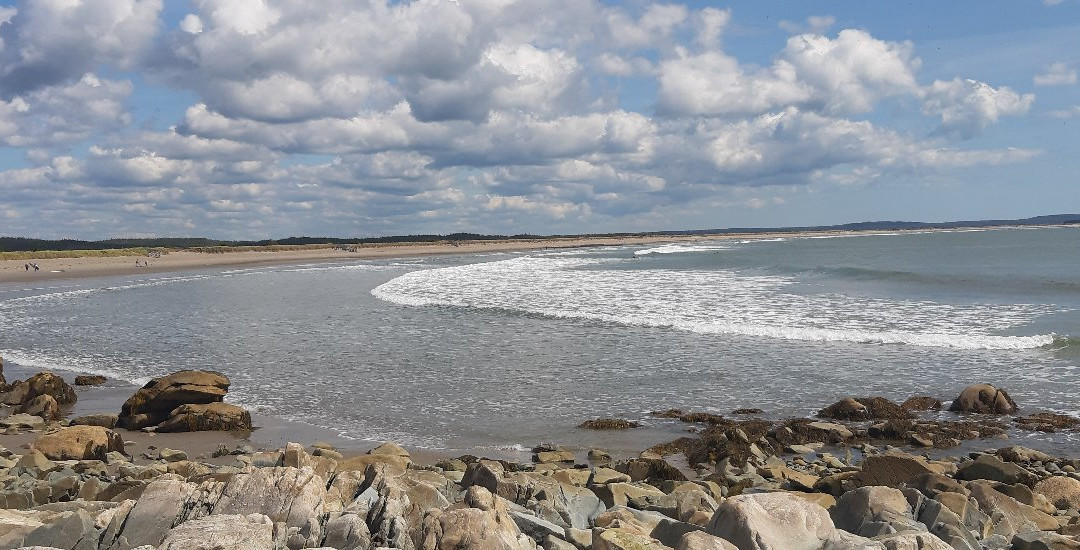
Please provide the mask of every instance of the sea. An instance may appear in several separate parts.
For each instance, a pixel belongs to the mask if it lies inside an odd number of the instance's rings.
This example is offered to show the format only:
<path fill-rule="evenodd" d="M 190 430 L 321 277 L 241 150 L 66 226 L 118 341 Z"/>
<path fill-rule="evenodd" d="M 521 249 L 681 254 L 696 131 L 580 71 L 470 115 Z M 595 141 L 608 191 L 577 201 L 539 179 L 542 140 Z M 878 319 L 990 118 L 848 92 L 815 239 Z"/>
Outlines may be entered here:
<path fill-rule="evenodd" d="M 688 425 L 651 416 L 650 411 L 674 408 L 728 415 L 737 408 L 759 408 L 767 418 L 806 416 L 846 396 L 882 396 L 899 402 L 918 394 L 951 400 L 968 384 L 988 382 L 1007 389 L 1025 413 L 1043 410 L 1080 416 L 1080 227 L 1062 227 L 709 239 L 663 244 L 418 257 L 44 281 L 40 284 L 0 283 L 0 354 L 11 369 L 104 374 L 120 385 L 135 385 L 179 369 L 211 369 L 225 373 L 233 383 L 227 400 L 252 409 L 260 423 L 293 425 L 293 433 L 357 443 L 392 441 L 418 449 L 515 457 L 540 442 L 580 449 L 601 446 L 626 455 L 685 434 Z M 1080 456 L 1080 435 L 1010 432 L 1014 443 Z M 643 422 L 642 429 L 598 433 L 576 427 L 584 420 L 615 416 Z"/>

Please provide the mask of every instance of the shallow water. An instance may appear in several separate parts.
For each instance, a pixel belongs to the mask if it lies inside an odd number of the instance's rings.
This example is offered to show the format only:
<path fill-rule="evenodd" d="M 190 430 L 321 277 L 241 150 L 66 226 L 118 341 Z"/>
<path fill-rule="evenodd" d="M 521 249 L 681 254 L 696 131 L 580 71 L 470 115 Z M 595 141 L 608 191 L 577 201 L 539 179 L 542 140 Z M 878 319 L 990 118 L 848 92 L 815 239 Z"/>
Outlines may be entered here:
<path fill-rule="evenodd" d="M 542 441 L 634 451 L 674 437 L 684 426 L 647 417 L 647 411 L 674 407 L 723 413 L 739 407 L 759 407 L 772 416 L 807 415 L 843 396 L 881 395 L 899 400 L 918 393 L 949 399 L 968 383 L 988 381 L 1008 389 L 1022 407 L 1080 414 L 1077 364 L 1080 317 L 1080 228 L 1050 228 L 686 244 L 389 260 L 60 281 L 38 286 L 0 284 L 0 356 L 21 366 L 100 373 L 136 383 L 183 367 L 220 369 L 234 381 L 230 400 L 270 415 L 334 430 L 342 437 L 363 441 L 389 440 L 430 449 L 514 452 Z M 573 428 L 579 423 L 603 415 L 645 420 L 648 429 L 604 435 Z M 1080 455 L 1080 441 L 1060 434 L 1024 440 L 1028 444 Z"/>

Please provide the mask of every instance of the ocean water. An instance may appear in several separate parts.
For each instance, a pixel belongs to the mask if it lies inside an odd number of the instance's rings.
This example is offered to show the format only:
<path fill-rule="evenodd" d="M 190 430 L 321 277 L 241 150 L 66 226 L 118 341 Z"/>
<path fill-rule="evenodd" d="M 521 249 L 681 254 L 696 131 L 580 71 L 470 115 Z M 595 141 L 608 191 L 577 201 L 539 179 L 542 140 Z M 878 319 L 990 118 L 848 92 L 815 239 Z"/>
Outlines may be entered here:
<path fill-rule="evenodd" d="M 441 451 L 513 453 L 543 441 L 582 448 L 598 445 L 629 453 L 681 435 L 685 425 L 648 417 L 648 411 L 669 408 L 726 413 L 736 408 L 758 407 L 772 417 L 805 416 L 845 396 L 881 395 L 899 401 L 916 394 L 950 399 L 969 383 L 990 382 L 1007 389 L 1026 412 L 1041 410 L 1080 414 L 1080 227 L 715 241 L 673 244 L 378 260 L 43 282 L 39 285 L 0 283 L 0 356 L 19 367 L 97 373 L 138 384 L 151 377 L 190 367 L 226 372 L 234 384 L 229 399 L 260 413 L 358 441 L 389 441 Z M 608 415 L 643 420 L 648 428 L 604 435 L 575 428 L 581 421 Z M 1023 444 L 1080 455 L 1080 437 L 1013 433 Z"/>

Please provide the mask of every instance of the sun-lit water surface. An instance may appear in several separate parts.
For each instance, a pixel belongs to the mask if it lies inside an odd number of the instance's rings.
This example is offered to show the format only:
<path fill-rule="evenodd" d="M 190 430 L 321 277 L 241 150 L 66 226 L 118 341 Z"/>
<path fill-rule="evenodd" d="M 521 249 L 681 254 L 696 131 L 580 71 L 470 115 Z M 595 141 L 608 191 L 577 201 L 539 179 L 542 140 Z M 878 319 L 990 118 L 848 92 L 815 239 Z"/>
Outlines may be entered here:
<path fill-rule="evenodd" d="M 759 407 L 772 416 L 806 415 L 844 396 L 881 395 L 899 400 L 918 393 L 949 399 L 968 383 L 988 381 L 1008 389 L 1022 406 L 1080 414 L 1077 364 L 1080 306 L 1080 227 L 751 241 L 728 240 L 665 245 L 401 259 L 46 282 L 41 285 L 0 284 L 0 355 L 19 366 L 100 373 L 135 383 L 182 368 L 220 369 L 234 381 L 230 399 L 263 413 L 326 428 L 356 440 L 389 440 L 433 449 L 522 448 L 544 440 L 586 446 L 599 436 L 573 427 L 599 415 L 643 419 L 657 430 L 601 437 L 607 445 L 639 449 L 679 428 L 647 417 L 649 410 L 674 407 L 723 413 L 739 407 Z M 1080 440 L 1059 436 L 1026 442 L 1080 452 Z"/>

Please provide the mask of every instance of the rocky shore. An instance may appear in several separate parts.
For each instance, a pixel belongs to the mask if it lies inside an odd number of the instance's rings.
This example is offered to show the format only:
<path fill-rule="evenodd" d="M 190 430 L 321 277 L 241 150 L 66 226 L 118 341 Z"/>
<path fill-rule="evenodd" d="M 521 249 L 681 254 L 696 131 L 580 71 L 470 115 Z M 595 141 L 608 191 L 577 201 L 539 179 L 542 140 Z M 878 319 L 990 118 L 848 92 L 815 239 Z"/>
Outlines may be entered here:
<path fill-rule="evenodd" d="M 345 453 L 323 442 L 263 451 L 241 442 L 198 455 L 181 448 L 149 447 L 137 453 L 130 439 L 137 434 L 209 431 L 249 432 L 252 428 L 249 412 L 225 402 L 230 381 L 215 371 L 183 371 L 152 380 L 128 398 L 117 413 L 64 418 L 79 390 L 50 372 L 8 385 L 0 373 L 3 438 L 23 437 L 27 444 L 0 450 L 0 548 L 119 549 L 261 549 L 308 548 L 434 550 L 544 550 L 903 549 L 1080 549 L 1080 457 L 1055 457 L 1016 445 L 934 459 L 923 451 L 955 448 L 964 441 L 986 440 L 1001 443 L 1008 430 L 1074 431 L 1077 419 L 1047 413 L 1023 416 L 1006 391 L 985 384 L 968 387 L 951 402 L 947 413 L 941 400 L 921 395 L 898 404 L 880 397 L 849 397 L 822 409 L 815 418 L 769 420 L 757 409 L 733 410 L 732 417 L 675 410 L 655 411 L 654 416 L 685 421 L 689 435 L 617 461 L 602 449 L 576 450 L 538 444 L 530 462 L 520 463 L 464 456 L 422 464 L 397 444 L 385 443 L 364 454 Z M 583 421 L 581 430 L 635 430 L 638 422 L 606 418 Z M 78 377 L 78 384 L 102 383 L 98 379 Z"/>

